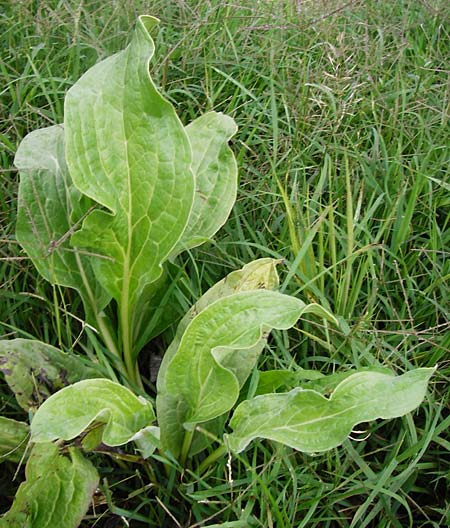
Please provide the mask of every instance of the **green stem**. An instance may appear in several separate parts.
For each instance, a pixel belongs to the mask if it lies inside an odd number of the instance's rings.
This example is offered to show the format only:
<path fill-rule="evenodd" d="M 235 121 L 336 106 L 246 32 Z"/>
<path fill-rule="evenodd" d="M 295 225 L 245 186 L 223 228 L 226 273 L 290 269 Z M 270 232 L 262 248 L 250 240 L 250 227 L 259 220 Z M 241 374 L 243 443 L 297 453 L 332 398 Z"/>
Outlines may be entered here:
<path fill-rule="evenodd" d="M 140 375 L 138 364 L 137 362 L 134 363 L 135 373 L 135 377 L 136 383 L 139 388 L 142 392 L 146 394 L 146 393 L 141 376 Z"/>
<path fill-rule="evenodd" d="M 122 302 L 120 309 L 121 335 L 123 359 L 124 359 L 127 374 L 131 382 L 137 383 L 135 363 L 132 356 L 132 340 L 129 316 L 128 306 L 127 302 Z"/>
<path fill-rule="evenodd" d="M 58 340 L 58 344 L 61 349 L 63 348 L 62 338 L 61 325 L 58 303 L 56 291 L 56 287 L 57 286 L 53 285 L 53 294 L 54 308 L 54 312 L 56 320 L 57 334 Z"/>
<path fill-rule="evenodd" d="M 133 353 L 131 323 L 129 316 L 128 306 L 122 303 L 120 314 L 121 327 L 122 349 L 123 357 L 125 364 L 126 371 L 129 381 L 142 391 L 145 392 L 142 380 L 140 376 L 137 363 L 133 357 Z"/>
<path fill-rule="evenodd" d="M 115 341 L 107 325 L 102 317 L 98 314 L 96 314 L 96 319 L 99 331 L 102 338 L 105 344 L 109 351 L 113 353 L 117 358 L 120 362 L 121 357 Z"/>
<path fill-rule="evenodd" d="M 220 458 L 224 456 L 227 452 L 227 448 L 224 444 L 220 446 L 214 451 L 205 459 L 203 461 L 199 466 L 198 469 L 198 474 L 201 475 L 205 472 L 206 469 Z"/>
<path fill-rule="evenodd" d="M 116 366 L 122 376 L 127 377 L 130 383 L 138 387 L 144 392 L 143 384 L 138 372 L 137 365 L 132 356 L 132 337 L 131 326 L 129 318 L 128 293 L 128 284 L 123 294 L 123 301 L 120 308 L 120 315 L 122 346 L 122 355 L 117 343 L 103 317 L 97 311 L 97 304 L 95 296 L 91 288 L 78 253 L 76 257 L 82 281 L 86 291 L 92 312 L 95 316 L 99 331 L 104 343 L 109 350 L 117 359 Z"/>
<path fill-rule="evenodd" d="M 181 466 L 185 467 L 186 462 L 191 446 L 193 438 L 195 431 L 195 427 L 190 430 L 186 431 L 184 436 L 180 457 L 180 462 Z"/>
<path fill-rule="evenodd" d="M 123 374 L 123 364 L 120 352 L 117 345 L 117 341 L 113 337 L 103 317 L 97 312 L 97 301 L 93 292 L 89 281 L 87 277 L 81 260 L 79 254 L 75 251 L 75 255 L 83 285 L 87 294 L 87 300 L 82 296 L 84 304 L 88 300 L 90 304 L 85 304 L 85 308 L 86 318 L 89 319 L 89 313 L 95 317 L 101 337 L 109 351 L 115 355 L 117 359 L 118 370 Z"/>
<path fill-rule="evenodd" d="M 110 330 L 104 319 L 98 314 L 96 314 L 96 320 L 99 332 L 104 343 L 109 351 L 114 355 L 116 360 L 113 365 L 121 375 L 126 378 L 128 375 L 123 361 L 117 345 L 116 341 L 112 335 Z"/>

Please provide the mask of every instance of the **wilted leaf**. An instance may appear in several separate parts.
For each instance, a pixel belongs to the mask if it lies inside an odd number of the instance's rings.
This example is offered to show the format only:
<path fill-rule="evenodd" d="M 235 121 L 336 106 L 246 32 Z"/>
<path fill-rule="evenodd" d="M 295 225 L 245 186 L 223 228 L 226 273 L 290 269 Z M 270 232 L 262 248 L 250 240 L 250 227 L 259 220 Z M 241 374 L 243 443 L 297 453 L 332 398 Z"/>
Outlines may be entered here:
<path fill-rule="evenodd" d="M 17 338 L 18 339 L 0 341 L 0 371 L 4 374 L 6 382 L 14 393 L 19 404 L 24 410 L 37 409 L 42 402 L 52 394 L 60 389 L 77 381 L 88 378 L 98 377 L 99 373 L 85 364 L 81 358 L 71 354 L 65 353 L 54 347 L 39 341 Z"/>
<path fill-rule="evenodd" d="M 29 424 L 0 416 L 0 463 L 6 460 L 17 462 L 21 460 L 27 445 L 27 438 L 29 434 Z"/>

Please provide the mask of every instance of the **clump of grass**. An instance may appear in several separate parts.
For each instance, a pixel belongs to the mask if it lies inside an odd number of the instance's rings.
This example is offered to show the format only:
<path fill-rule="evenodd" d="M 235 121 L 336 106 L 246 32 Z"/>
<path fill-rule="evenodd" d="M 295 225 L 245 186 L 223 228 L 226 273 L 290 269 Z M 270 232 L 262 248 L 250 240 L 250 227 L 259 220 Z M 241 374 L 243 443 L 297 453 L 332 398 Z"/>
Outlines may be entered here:
<path fill-rule="evenodd" d="M 233 461 L 225 458 L 203 475 L 182 472 L 175 462 L 167 473 L 154 461 L 159 487 L 150 486 L 141 468 L 111 460 L 102 462 L 103 483 L 96 506 L 82 526 L 102 526 L 126 518 L 136 526 L 194 526 L 231 521 L 247 526 L 363 527 L 444 526 L 450 522 L 449 390 L 449 267 L 448 80 L 447 63 L 450 50 L 446 1 L 299 2 L 295 1 L 223 3 L 217 0 L 180 2 L 84 2 L 10 2 L 1 15 L 3 61 L 0 65 L 1 219 L 1 280 L 0 327 L 3 338 L 31 335 L 63 347 L 89 347 L 79 320 L 79 307 L 73 293 L 52 289 L 36 276 L 14 239 L 17 175 L 11 164 L 17 144 L 29 130 L 63 121 L 63 94 L 89 66 L 122 47 L 137 15 L 145 12 L 161 17 L 153 75 L 186 122 L 209 108 L 233 115 L 240 126 L 234 145 L 240 169 L 240 192 L 232 216 L 214 243 L 195 251 L 185 261 L 185 288 L 179 295 L 186 306 L 225 273 L 256 257 L 271 256 L 284 259 L 282 290 L 329 306 L 341 321 L 339 329 L 306 322 L 294 332 L 275 334 L 260 368 L 315 368 L 328 373 L 354 366 L 388 365 L 396 370 L 440 364 L 432 394 L 416 414 L 388 424 L 376 423 L 354 432 L 355 440 L 327 454 L 309 457 L 271 443 L 260 443 Z M 2 405 L 18 412 L 3 386 Z"/>

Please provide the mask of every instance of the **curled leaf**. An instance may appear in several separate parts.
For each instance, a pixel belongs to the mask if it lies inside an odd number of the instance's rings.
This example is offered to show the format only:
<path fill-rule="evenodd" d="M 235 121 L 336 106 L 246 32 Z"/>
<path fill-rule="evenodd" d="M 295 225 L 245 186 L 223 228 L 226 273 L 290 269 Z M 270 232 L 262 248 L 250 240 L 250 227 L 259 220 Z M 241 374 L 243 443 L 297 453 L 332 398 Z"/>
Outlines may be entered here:
<path fill-rule="evenodd" d="M 266 290 L 258 290 L 238 293 L 218 300 L 197 315 L 188 326 L 181 340 L 178 350 L 167 367 L 166 382 L 168 392 L 172 394 L 181 394 L 190 408 L 186 422 L 196 423 L 215 418 L 230 409 L 237 399 L 240 388 L 255 364 L 258 354 L 255 347 L 272 328 L 285 329 L 292 327 L 303 314 L 316 311 L 323 316 L 332 319 L 330 314 L 317 305 L 307 305 L 297 298 Z"/>
<path fill-rule="evenodd" d="M 270 329 L 286 329 L 292 327 L 303 314 L 312 313 L 334 320 L 331 314 L 316 304 L 306 305 L 299 299 L 268 290 L 253 290 L 238 293 L 219 299 L 208 306 L 195 317 L 186 328 L 176 351 L 166 367 L 162 394 L 158 396 L 157 403 L 161 432 L 162 443 L 169 442 L 173 453 L 177 448 L 173 439 L 179 435 L 179 427 L 192 428 L 195 424 L 211 420 L 227 412 L 237 401 L 240 389 L 255 365 Z M 168 408 L 176 408 L 176 413 L 170 412 Z"/>
<path fill-rule="evenodd" d="M 156 418 L 150 402 L 140 397 L 135 396 L 130 390 L 115 382 L 105 379 L 92 379 L 78 382 L 58 392 L 44 402 L 35 415 L 31 424 L 31 433 L 32 441 L 38 443 L 53 441 L 57 439 L 70 440 L 78 436 L 92 424 L 98 422 L 105 424 L 102 437 L 103 443 L 110 446 L 118 446 L 129 442 L 136 433 L 152 423 Z"/>
<path fill-rule="evenodd" d="M 161 363 L 157 380 L 157 386 L 158 394 L 156 403 L 160 426 L 162 430 L 161 439 L 164 449 L 168 449 L 177 456 L 184 432 L 183 424 L 186 414 L 186 404 L 181 395 L 175 395 L 169 394 L 166 388 L 166 373 L 167 367 L 177 351 L 184 332 L 194 318 L 215 301 L 239 292 L 260 289 L 276 289 L 280 283 L 276 267 L 280 260 L 269 258 L 263 258 L 251 262 L 245 265 L 240 269 L 232 272 L 209 289 L 191 308 L 182 319 L 178 326 L 175 337 L 166 352 Z M 208 437 L 196 435 L 193 445 L 204 445 Z M 265 345 L 262 340 L 257 346 L 256 353 Z M 203 427 L 208 428 L 210 424 L 203 424 Z M 216 422 L 212 426 L 216 430 Z"/>
<path fill-rule="evenodd" d="M 386 419 L 396 418 L 412 411 L 419 406 L 425 396 L 427 384 L 435 369 L 431 368 L 420 368 L 398 376 L 376 372 L 361 372 L 353 374 L 339 384 L 329 398 L 313 390 L 295 389 L 285 394 L 266 394 L 243 402 L 236 408 L 230 423 L 233 432 L 227 436 L 228 444 L 233 451 L 240 452 L 255 438 L 265 438 L 280 442 L 300 451 L 311 453 L 325 451 L 342 444 L 356 424 L 381 418 Z"/>
<path fill-rule="evenodd" d="M 261 289 L 274 290 L 279 286 L 279 279 L 276 267 L 281 261 L 271 258 L 262 258 L 251 262 L 245 265 L 240 269 L 230 273 L 224 278 L 215 284 L 206 292 L 200 298 L 189 310 L 180 322 L 177 328 L 176 335 L 165 354 L 159 372 L 157 390 L 162 390 L 165 379 L 165 374 L 167 366 L 178 349 L 182 337 L 186 329 L 190 323 L 197 315 L 214 302 L 225 297 L 235 294 L 239 292 Z"/>

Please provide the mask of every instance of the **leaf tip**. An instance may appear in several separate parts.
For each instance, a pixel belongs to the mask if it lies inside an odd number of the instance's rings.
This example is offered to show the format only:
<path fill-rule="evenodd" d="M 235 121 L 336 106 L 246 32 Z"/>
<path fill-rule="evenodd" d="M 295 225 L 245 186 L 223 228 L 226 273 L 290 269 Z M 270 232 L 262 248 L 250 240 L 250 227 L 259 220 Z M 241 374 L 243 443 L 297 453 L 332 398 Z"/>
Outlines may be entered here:
<path fill-rule="evenodd" d="M 153 16 L 149 15 L 143 15 L 139 16 L 139 22 L 143 27 L 146 31 L 146 32 L 150 34 L 159 23 L 159 19 Z"/>

